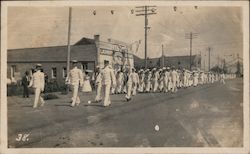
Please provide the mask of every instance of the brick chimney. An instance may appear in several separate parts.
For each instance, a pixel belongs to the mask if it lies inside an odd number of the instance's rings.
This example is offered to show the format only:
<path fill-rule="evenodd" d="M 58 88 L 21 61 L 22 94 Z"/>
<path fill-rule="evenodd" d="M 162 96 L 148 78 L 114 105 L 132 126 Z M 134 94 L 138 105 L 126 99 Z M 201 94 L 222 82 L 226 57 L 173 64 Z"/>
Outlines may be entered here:
<path fill-rule="evenodd" d="M 100 35 L 94 35 L 94 38 L 95 42 L 99 42 L 100 40 Z"/>

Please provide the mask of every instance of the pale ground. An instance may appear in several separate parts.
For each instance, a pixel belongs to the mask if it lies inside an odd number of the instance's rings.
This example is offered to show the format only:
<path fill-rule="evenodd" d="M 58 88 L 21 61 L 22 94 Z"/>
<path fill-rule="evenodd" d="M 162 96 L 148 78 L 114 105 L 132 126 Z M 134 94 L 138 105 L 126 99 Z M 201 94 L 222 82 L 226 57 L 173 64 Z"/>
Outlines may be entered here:
<path fill-rule="evenodd" d="M 8 137 L 9 147 L 148 147 L 146 146 L 156 147 L 242 147 L 243 143 L 242 139 L 243 135 L 243 83 L 242 79 L 229 80 L 223 85 L 218 83 L 185 89 L 181 89 L 175 94 L 154 93 L 144 94 L 139 94 L 133 98 L 131 102 L 126 102 L 124 95 L 115 95 L 111 96 L 112 104 L 111 108 L 104 108 L 99 104 L 92 104 L 88 105 L 86 101 L 94 99 L 94 93 L 80 94 L 82 102 L 79 107 L 71 108 L 69 103 L 71 94 L 67 95 L 56 94 L 61 98 L 53 100 L 47 100 L 45 106 L 36 110 L 32 109 L 33 97 L 26 99 L 19 97 L 21 96 L 8 97 Z M 16 142 L 17 134 L 22 134 L 26 133 L 30 134 L 27 141 Z M 154 125 L 159 125 L 160 130 L 155 132 Z"/>

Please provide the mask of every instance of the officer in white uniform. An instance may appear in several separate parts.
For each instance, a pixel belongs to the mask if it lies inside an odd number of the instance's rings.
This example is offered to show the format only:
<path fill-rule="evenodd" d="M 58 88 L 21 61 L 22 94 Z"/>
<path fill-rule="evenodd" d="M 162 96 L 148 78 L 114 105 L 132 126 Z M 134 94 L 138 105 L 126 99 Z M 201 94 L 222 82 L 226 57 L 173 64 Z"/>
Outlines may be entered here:
<path fill-rule="evenodd" d="M 124 83 L 124 75 L 121 69 L 119 72 L 118 70 L 117 77 L 117 85 L 116 89 L 117 87 L 116 92 L 119 94 L 123 93 L 122 92 L 123 87 Z"/>
<path fill-rule="evenodd" d="M 150 92 L 151 86 L 151 82 L 152 72 L 148 70 L 146 70 L 147 72 L 146 79 L 145 77 L 146 87 L 145 92 Z"/>
<path fill-rule="evenodd" d="M 158 85 L 159 76 L 159 72 L 160 71 L 156 70 L 156 68 L 154 68 L 153 71 L 152 83 L 153 87 L 153 92 L 156 92 L 158 89 L 158 87 L 159 83 Z"/>
<path fill-rule="evenodd" d="M 145 75 L 144 71 L 142 69 L 138 72 L 140 72 L 139 75 L 139 85 L 138 90 L 139 92 L 143 92 L 144 91 L 145 83 L 144 84 Z"/>
<path fill-rule="evenodd" d="M 83 87 L 83 75 L 82 70 L 77 67 L 78 62 L 77 60 L 73 60 L 72 63 L 73 64 L 73 68 L 70 70 L 69 75 L 66 80 L 66 82 L 70 84 L 72 87 L 73 91 L 72 102 L 71 106 L 74 107 L 76 105 L 78 106 L 80 103 L 80 99 L 78 95 L 79 86 Z"/>
<path fill-rule="evenodd" d="M 133 83 L 132 90 L 132 94 L 134 97 L 137 93 L 137 90 L 139 82 L 139 77 L 138 73 L 137 73 L 135 68 L 132 68 L 132 79 Z"/>
<path fill-rule="evenodd" d="M 197 71 L 194 71 L 193 76 L 194 74 L 193 79 L 193 85 L 195 88 L 198 84 L 198 79 L 199 75 Z"/>
<path fill-rule="evenodd" d="M 222 73 L 220 75 L 220 83 L 225 84 L 225 75 L 226 74 Z"/>
<path fill-rule="evenodd" d="M 104 63 L 104 67 L 101 72 L 102 78 L 102 82 L 104 89 L 105 94 L 104 99 L 104 107 L 110 106 L 111 105 L 110 96 L 111 85 L 113 85 L 113 87 L 116 87 L 116 80 L 113 69 L 111 67 L 109 64 L 109 61 L 105 60 Z"/>
<path fill-rule="evenodd" d="M 159 87 L 158 87 L 161 93 L 163 91 L 164 85 L 164 75 L 163 71 L 165 68 L 161 69 L 159 69 Z"/>
<path fill-rule="evenodd" d="M 102 77 L 100 72 L 100 68 L 98 65 L 96 68 L 96 79 L 95 77 L 96 81 L 95 79 L 96 91 L 96 95 L 95 100 L 97 103 L 101 101 L 102 99 L 101 93 L 102 87 Z"/>
<path fill-rule="evenodd" d="M 39 106 L 43 106 L 45 102 L 44 101 L 42 97 L 41 98 L 41 93 L 44 91 L 45 83 L 44 73 L 40 71 L 42 70 L 41 69 L 42 65 L 41 64 L 37 64 L 36 67 L 36 71 L 33 75 L 30 83 L 28 87 L 31 87 L 31 85 L 34 89 L 35 94 L 35 98 L 33 108 L 37 108 L 38 106 L 39 100 L 40 98 L 41 105 Z"/>
<path fill-rule="evenodd" d="M 170 87 L 171 83 L 170 70 L 170 69 L 171 68 L 167 67 L 164 73 L 164 88 L 166 93 L 171 89 L 171 85 Z"/>
<path fill-rule="evenodd" d="M 172 81 L 172 92 L 175 92 L 173 93 L 177 92 L 177 80 L 178 76 L 177 78 L 178 75 L 175 69 L 175 67 L 172 67 L 171 77 Z"/>
<path fill-rule="evenodd" d="M 127 101 L 130 101 L 131 99 L 132 90 L 133 82 L 133 77 L 134 69 L 132 68 L 133 69 L 129 69 L 128 75 L 127 86 L 127 93 L 125 97 Z"/>

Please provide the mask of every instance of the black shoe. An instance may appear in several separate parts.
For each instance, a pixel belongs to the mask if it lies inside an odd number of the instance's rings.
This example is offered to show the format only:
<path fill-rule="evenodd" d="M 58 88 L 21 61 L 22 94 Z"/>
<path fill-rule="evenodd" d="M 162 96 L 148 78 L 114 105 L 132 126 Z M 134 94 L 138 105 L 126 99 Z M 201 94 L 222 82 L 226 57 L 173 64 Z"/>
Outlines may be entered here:
<path fill-rule="evenodd" d="M 127 102 L 131 101 L 131 98 L 126 98 Z"/>

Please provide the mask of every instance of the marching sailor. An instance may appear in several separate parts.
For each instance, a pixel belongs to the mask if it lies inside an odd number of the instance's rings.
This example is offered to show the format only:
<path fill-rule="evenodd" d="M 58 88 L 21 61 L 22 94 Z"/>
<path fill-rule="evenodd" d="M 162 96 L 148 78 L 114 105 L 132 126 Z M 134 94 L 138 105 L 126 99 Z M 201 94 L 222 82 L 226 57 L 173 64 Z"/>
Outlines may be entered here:
<path fill-rule="evenodd" d="M 171 74 L 172 84 L 172 92 L 175 92 L 173 93 L 177 92 L 177 84 L 176 86 L 177 82 L 177 80 L 178 76 L 177 78 L 178 75 L 176 71 L 174 66 L 173 65 Z"/>
<path fill-rule="evenodd" d="M 69 75 L 66 79 L 66 82 L 71 84 L 70 85 L 72 86 L 73 90 L 72 102 L 71 106 L 74 107 L 76 105 L 78 106 L 80 103 L 80 99 L 78 95 L 79 86 L 83 87 L 83 75 L 82 70 L 77 67 L 78 63 L 78 61 L 77 60 L 73 60 L 72 63 L 73 64 L 73 68 L 70 70 Z"/>
<path fill-rule="evenodd" d="M 123 93 L 122 92 L 124 81 L 124 75 L 122 71 L 123 70 L 121 70 L 117 72 L 117 88 L 116 92 L 119 94 Z"/>
<path fill-rule="evenodd" d="M 147 70 L 147 74 L 145 79 L 146 85 L 146 87 L 145 92 L 150 92 L 151 86 L 151 82 L 152 72 L 147 69 L 146 72 Z"/>
<path fill-rule="evenodd" d="M 134 90 L 136 90 L 136 86 L 138 82 L 136 81 L 138 80 L 137 75 L 135 72 L 135 70 L 133 67 L 131 70 L 130 68 L 128 73 L 127 88 L 127 92 L 126 97 L 125 95 L 127 101 L 130 101 L 131 99 L 131 95 L 135 94 L 134 93 Z"/>
<path fill-rule="evenodd" d="M 44 99 L 41 97 L 41 93 L 44 91 L 45 83 L 45 79 L 44 74 L 45 73 L 41 72 L 41 69 L 42 65 L 41 64 L 37 64 L 36 67 L 36 71 L 33 75 L 30 83 L 28 87 L 31 87 L 31 85 L 34 89 L 35 94 L 35 98 L 33 108 L 37 108 L 38 106 L 39 100 L 40 98 L 41 105 L 39 106 L 43 106 L 45 102 L 44 103 Z"/>
<path fill-rule="evenodd" d="M 145 75 L 144 71 L 142 69 L 138 72 L 140 72 L 139 75 L 139 85 L 138 90 L 139 92 L 143 92 L 144 91 L 145 83 L 144 84 Z"/>
<path fill-rule="evenodd" d="M 95 77 L 96 75 L 95 80 L 96 78 L 95 82 L 96 90 L 96 95 L 95 100 L 97 103 L 101 101 L 102 99 L 102 95 L 101 97 L 102 90 L 101 92 L 102 88 L 102 77 L 100 72 L 100 68 L 98 65 L 96 68 L 96 72 Z"/>
<path fill-rule="evenodd" d="M 152 91 L 155 92 L 157 91 L 158 87 L 158 86 L 159 72 L 155 69 L 157 68 L 153 68 L 152 73 L 153 73 L 152 78 Z"/>
<path fill-rule="evenodd" d="M 104 63 L 104 67 L 101 72 L 102 79 L 102 83 L 104 88 L 105 97 L 104 95 L 104 107 L 106 107 L 111 105 L 110 96 L 111 84 L 114 88 L 116 85 L 116 80 L 113 69 L 111 67 L 109 64 L 109 61 L 105 60 Z"/>

